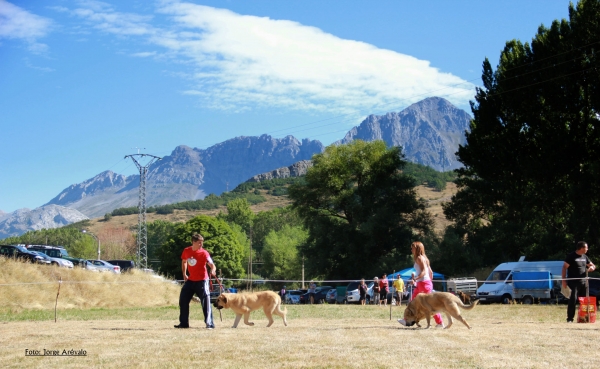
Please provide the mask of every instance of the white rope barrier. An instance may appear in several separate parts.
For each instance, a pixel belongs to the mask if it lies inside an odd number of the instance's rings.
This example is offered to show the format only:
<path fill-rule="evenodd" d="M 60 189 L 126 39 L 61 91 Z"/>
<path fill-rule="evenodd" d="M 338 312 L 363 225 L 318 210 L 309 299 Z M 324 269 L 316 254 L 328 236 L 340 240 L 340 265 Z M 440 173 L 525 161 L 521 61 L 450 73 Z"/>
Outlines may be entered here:
<path fill-rule="evenodd" d="M 135 284 L 158 283 L 164 283 L 183 282 L 183 280 L 167 280 L 145 281 L 74 281 L 62 280 L 62 284 Z M 228 281 L 247 282 L 251 281 L 255 283 L 259 282 L 260 284 L 273 283 L 307 283 L 307 281 L 297 280 L 257 280 L 229 278 L 222 278 L 221 281 Z M 5 286 L 41 285 L 58 283 L 58 280 L 51 282 L 29 282 L 7 283 L 0 283 L 0 287 Z M 352 280 L 309 280 L 313 282 L 321 284 L 326 283 L 341 283 L 360 282 L 361 280 L 354 279 Z M 507 280 L 486 280 L 482 281 L 477 281 L 478 284 L 489 283 L 503 283 Z M 554 278 L 549 281 L 578 280 L 586 280 L 586 278 Z M 533 282 L 548 281 L 548 279 L 533 279 L 529 280 L 518 280 L 518 282 Z M 436 279 L 431 282 L 447 282 L 447 279 L 442 280 Z M 589 277 L 588 280 L 600 280 L 600 278 Z M 368 283 L 373 280 L 367 280 L 364 282 Z M 397 280 L 395 279 L 387 279 L 390 281 Z"/>

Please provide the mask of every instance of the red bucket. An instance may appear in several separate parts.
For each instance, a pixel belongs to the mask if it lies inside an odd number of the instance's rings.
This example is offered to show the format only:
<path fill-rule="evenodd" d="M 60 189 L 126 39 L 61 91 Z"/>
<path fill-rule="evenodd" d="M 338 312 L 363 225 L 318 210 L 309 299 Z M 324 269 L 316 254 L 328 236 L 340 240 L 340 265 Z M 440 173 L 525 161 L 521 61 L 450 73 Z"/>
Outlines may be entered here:
<path fill-rule="evenodd" d="M 588 298 L 584 297 L 578 297 L 579 303 L 579 309 L 577 323 L 595 323 L 596 317 L 596 297 L 593 296 Z"/>

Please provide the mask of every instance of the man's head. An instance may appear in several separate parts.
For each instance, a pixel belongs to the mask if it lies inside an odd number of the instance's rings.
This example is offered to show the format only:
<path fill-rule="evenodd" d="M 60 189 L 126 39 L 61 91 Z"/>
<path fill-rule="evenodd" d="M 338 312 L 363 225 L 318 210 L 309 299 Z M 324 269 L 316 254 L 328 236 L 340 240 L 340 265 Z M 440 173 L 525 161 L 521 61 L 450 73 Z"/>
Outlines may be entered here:
<path fill-rule="evenodd" d="M 584 241 L 579 241 L 577 244 L 576 248 L 576 252 L 581 255 L 587 253 L 588 249 L 588 244 Z"/>
<path fill-rule="evenodd" d="M 202 246 L 204 240 L 203 236 L 197 233 L 196 233 L 192 235 L 192 244 L 196 244 Z"/>

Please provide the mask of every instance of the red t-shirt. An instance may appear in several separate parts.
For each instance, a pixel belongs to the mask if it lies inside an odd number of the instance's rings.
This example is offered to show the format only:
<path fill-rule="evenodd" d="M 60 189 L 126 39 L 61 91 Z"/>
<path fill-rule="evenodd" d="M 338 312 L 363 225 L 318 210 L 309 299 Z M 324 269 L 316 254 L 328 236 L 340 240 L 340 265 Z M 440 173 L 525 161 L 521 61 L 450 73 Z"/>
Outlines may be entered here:
<path fill-rule="evenodd" d="M 195 251 L 189 246 L 183 250 L 181 257 L 182 260 L 187 260 L 187 268 L 189 275 L 189 280 L 194 281 L 200 281 L 208 279 L 208 275 L 207 271 L 206 264 L 209 260 L 212 262 L 210 255 L 207 250 L 201 248 Z"/>

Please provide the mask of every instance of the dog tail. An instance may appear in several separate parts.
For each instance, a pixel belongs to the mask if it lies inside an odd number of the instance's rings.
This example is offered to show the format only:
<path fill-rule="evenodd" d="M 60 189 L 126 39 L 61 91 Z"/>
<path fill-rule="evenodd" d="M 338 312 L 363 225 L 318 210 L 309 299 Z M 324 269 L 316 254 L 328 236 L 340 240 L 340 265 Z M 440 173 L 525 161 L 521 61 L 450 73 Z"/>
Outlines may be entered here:
<path fill-rule="evenodd" d="M 286 315 L 287 313 L 287 307 L 284 307 L 282 310 L 282 305 L 281 300 L 277 306 L 278 311 L 283 314 Z"/>
<path fill-rule="evenodd" d="M 472 301 L 470 305 L 466 305 L 461 302 L 462 306 L 462 308 L 466 310 L 470 310 L 474 308 L 479 302 L 479 300 Z"/>

